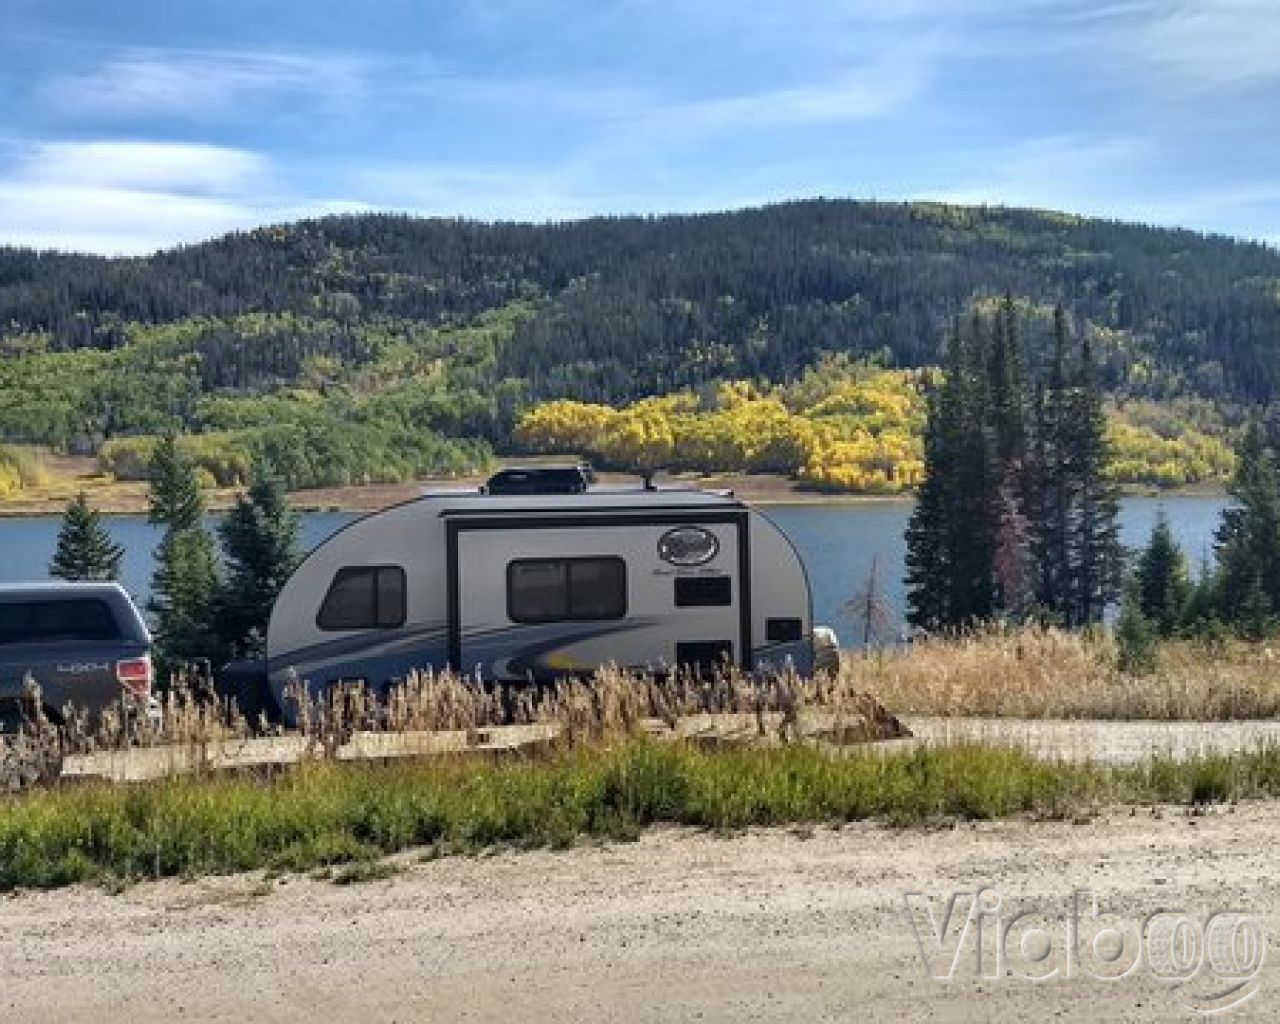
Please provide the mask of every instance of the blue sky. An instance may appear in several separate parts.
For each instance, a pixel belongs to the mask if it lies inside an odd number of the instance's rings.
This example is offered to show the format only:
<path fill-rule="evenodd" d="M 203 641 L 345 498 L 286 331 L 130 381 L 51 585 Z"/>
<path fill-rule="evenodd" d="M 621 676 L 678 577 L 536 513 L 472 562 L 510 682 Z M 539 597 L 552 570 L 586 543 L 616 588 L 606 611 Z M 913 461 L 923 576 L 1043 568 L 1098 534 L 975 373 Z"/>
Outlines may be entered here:
<path fill-rule="evenodd" d="M 536 221 L 589 215 L 721 209 L 814 195 L 1032 205 L 1203 229 L 1280 242 L 1280 0 L 650 0 L 646 2 L 330 0 L 7 0 L 0 42 L 0 242 L 131 254 L 249 226 L 323 212 L 374 209 Z"/>

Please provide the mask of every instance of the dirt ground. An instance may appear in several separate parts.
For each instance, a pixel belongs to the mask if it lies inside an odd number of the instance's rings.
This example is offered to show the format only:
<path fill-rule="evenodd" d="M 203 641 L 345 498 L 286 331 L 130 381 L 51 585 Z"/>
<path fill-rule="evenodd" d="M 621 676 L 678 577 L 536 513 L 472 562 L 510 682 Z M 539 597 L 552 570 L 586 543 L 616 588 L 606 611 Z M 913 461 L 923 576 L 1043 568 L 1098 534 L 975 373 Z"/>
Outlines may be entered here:
<path fill-rule="evenodd" d="M 1088 822 L 1009 822 L 902 831 L 866 825 L 807 833 L 767 831 L 729 838 L 672 830 L 653 832 L 634 844 L 427 862 L 404 856 L 401 875 L 344 887 L 312 878 L 266 880 L 260 876 L 140 885 L 120 895 L 81 889 L 0 899 L 0 1021 L 13 1022 L 323 1021 L 327 1022 L 536 1021 L 1193 1020 L 1222 988 L 1204 971 L 1181 987 L 1155 980 L 1149 962 L 1167 963 L 1170 941 L 1149 940 L 1131 975 L 1102 982 L 1081 974 L 1038 983 L 1009 975 L 982 981 L 971 942 L 961 946 L 951 983 L 928 978 L 903 897 L 910 891 L 936 898 L 989 886 L 1004 901 L 995 917 L 1006 924 L 1023 910 L 1046 914 L 1038 939 L 1025 918 L 1012 933 L 1008 948 L 1037 950 L 1046 944 L 1061 973 L 1072 889 L 1092 888 L 1115 921 L 1139 921 L 1158 910 L 1184 910 L 1197 923 L 1216 911 L 1237 910 L 1252 916 L 1273 940 L 1280 920 L 1280 889 L 1272 854 L 1280 820 L 1280 804 L 1255 804 L 1192 815 L 1181 809 L 1118 811 Z M 1273 955 L 1239 993 L 1257 990 L 1232 1016 L 1276 1020 L 1280 1001 L 1279 957 Z M 929 936 L 922 903 L 916 906 L 922 936 Z M 949 960 L 933 950 L 934 972 Z M 1085 917 L 1085 944 L 1096 928 Z"/>
<path fill-rule="evenodd" d="M 1156 756 L 1184 760 L 1194 757 L 1246 753 L 1280 744 L 1280 720 L 1192 721 L 1139 721 L 956 717 L 933 717 L 906 715 L 901 718 L 911 731 L 912 739 L 879 744 L 885 751 L 918 745 L 953 745 L 963 743 L 1015 747 L 1042 759 L 1122 765 L 1144 764 Z"/>

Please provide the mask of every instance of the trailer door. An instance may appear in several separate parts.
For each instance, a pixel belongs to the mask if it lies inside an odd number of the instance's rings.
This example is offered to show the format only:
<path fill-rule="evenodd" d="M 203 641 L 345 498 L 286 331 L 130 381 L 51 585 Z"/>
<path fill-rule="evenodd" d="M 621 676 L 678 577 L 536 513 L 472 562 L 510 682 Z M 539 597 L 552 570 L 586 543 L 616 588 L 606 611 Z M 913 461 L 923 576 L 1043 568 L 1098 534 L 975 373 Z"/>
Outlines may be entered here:
<path fill-rule="evenodd" d="M 749 595 L 746 591 L 745 515 L 730 512 L 693 519 L 612 515 L 588 520 L 546 517 L 535 521 L 478 517 L 449 523 L 451 659 L 460 670 L 499 680 L 547 679 L 591 671 L 607 663 L 634 670 L 668 671 L 681 664 L 707 671 L 723 663 L 742 664 L 749 650 Z M 677 565 L 663 557 L 672 546 L 663 540 L 677 528 L 709 535 L 712 555 L 696 565 Z"/>

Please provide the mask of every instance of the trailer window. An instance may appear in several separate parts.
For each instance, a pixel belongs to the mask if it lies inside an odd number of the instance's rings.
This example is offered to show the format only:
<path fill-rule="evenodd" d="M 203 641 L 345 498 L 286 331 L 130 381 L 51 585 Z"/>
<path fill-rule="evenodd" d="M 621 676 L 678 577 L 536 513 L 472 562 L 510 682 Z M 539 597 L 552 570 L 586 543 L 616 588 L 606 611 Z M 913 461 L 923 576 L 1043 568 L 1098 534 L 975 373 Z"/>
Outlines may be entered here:
<path fill-rule="evenodd" d="M 680 577 L 675 580 L 675 607 L 728 606 L 732 604 L 732 593 L 731 578 L 727 576 L 704 576 L 700 577 Z"/>
<path fill-rule="evenodd" d="M 507 595 L 508 617 L 513 622 L 532 623 L 573 620 L 605 620 L 625 617 L 627 603 L 626 563 L 618 557 L 549 559 L 526 559 L 509 562 L 507 574 Z"/>
<path fill-rule="evenodd" d="M 406 616 L 406 579 L 404 570 L 396 566 L 371 566 L 367 567 L 344 567 L 337 572 L 317 616 L 317 625 L 321 630 L 334 631 L 385 628 L 396 628 L 404 624 Z"/>

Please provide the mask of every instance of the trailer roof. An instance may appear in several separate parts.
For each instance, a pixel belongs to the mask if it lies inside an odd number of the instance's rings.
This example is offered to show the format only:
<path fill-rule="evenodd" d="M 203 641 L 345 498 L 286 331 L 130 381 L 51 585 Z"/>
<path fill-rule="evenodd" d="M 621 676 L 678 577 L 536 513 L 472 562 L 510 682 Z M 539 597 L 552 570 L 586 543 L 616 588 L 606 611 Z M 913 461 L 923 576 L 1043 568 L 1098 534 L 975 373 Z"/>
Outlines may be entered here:
<path fill-rule="evenodd" d="M 742 505 L 729 490 L 702 490 L 697 488 L 666 485 L 650 489 L 634 484 L 604 484 L 591 486 L 586 492 L 574 494 L 538 494 L 492 495 L 473 489 L 436 489 L 424 491 L 423 497 L 448 504 L 446 511 L 514 510 L 563 511 L 610 508 L 730 507 Z"/>

